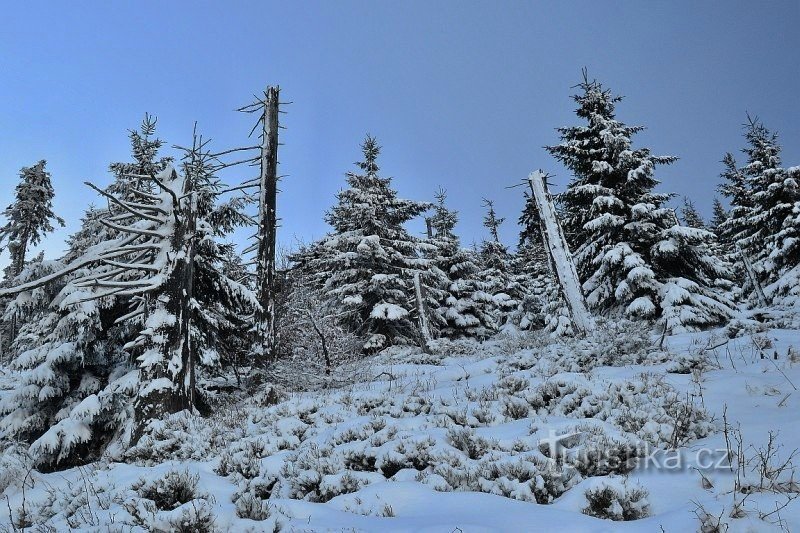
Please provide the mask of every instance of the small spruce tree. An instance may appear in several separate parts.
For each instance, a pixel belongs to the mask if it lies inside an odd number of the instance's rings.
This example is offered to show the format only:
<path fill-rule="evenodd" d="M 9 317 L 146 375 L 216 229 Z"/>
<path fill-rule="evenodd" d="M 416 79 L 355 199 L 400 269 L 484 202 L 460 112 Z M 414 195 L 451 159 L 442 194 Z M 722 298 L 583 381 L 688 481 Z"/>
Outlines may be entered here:
<path fill-rule="evenodd" d="M 53 221 L 63 227 L 65 222 L 53 212 L 52 204 L 54 193 L 50 174 L 46 169 L 46 161 L 42 160 L 31 167 L 23 167 L 20 172 L 20 180 L 15 189 L 15 200 L 2 212 L 8 223 L 0 229 L 0 244 L 6 241 L 12 261 L 6 274 L 9 280 L 21 273 L 25 263 L 28 247 L 37 245 L 46 234 L 54 230 Z"/>
<path fill-rule="evenodd" d="M 346 176 L 348 188 L 338 193 L 337 203 L 325 216 L 334 231 L 295 258 L 312 280 L 316 280 L 323 289 L 327 300 L 354 312 L 347 314 L 350 330 L 366 339 L 364 351 L 374 352 L 393 344 L 414 341 L 418 336 L 413 281 L 415 273 L 419 273 L 428 289 L 426 274 L 431 260 L 420 255 L 420 240 L 410 235 L 403 225 L 429 209 L 429 204 L 399 198 L 391 185 L 391 179 L 379 175 L 378 157 L 381 149 L 374 137 L 368 135 L 362 145 L 363 160 L 357 163 L 360 172 L 349 172 Z"/>
<path fill-rule="evenodd" d="M 584 78 L 574 99 L 578 103 L 577 116 L 586 122 L 580 126 L 559 128 L 562 143 L 546 148 L 572 172 L 573 178 L 566 191 L 559 196 L 565 217 L 565 228 L 575 254 L 577 268 L 590 306 L 605 314 L 621 314 L 634 318 L 661 318 L 671 330 L 692 329 L 719 324 L 732 313 L 727 301 L 715 287 L 729 275 L 725 265 L 706 248 L 713 235 L 704 230 L 679 226 L 673 211 L 664 206 L 670 195 L 656 193 L 656 165 L 673 163 L 674 156 L 653 156 L 648 148 L 632 148 L 632 137 L 644 128 L 640 126 L 627 126 L 615 118 L 615 106 L 622 100 L 595 81 L 590 81 L 584 70 Z"/>

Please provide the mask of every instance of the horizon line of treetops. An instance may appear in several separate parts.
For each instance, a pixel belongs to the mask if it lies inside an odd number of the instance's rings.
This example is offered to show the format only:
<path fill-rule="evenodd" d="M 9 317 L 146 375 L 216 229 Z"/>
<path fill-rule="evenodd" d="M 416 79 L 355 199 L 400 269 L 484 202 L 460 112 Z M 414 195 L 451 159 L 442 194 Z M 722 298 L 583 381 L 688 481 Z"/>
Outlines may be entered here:
<path fill-rule="evenodd" d="M 14 390 L 0 401 L 0 439 L 26 442 L 41 468 L 59 468 L 94 460 L 114 441 L 132 445 L 152 431 L 155 422 L 184 409 L 207 413 L 222 390 L 263 379 L 277 362 L 296 361 L 320 375 L 331 376 L 342 363 L 398 345 L 415 345 L 426 351 L 436 339 L 486 339 L 500 332 L 543 330 L 555 336 L 577 334 L 542 237 L 541 222 L 534 197 L 526 190 L 518 246 L 513 252 L 500 242 L 497 230 L 504 221 L 487 200 L 483 223 L 490 235 L 476 249 L 464 248 L 454 230 L 459 214 L 447 206 L 446 192 L 438 190 L 433 203 L 401 199 L 379 167 L 380 145 L 368 135 L 361 147 L 363 156 L 324 218 L 332 229 L 325 237 L 291 252 L 286 269 L 276 265 L 279 88 L 270 86 L 254 103 L 240 110 L 257 115 L 261 144 L 215 152 L 197 132 L 177 160 L 160 154 L 163 142 L 155 136 L 156 120 L 147 114 L 140 130 L 130 132 L 132 160 L 109 165 L 114 180 L 106 189 L 87 184 L 107 201 L 106 207 L 87 207 L 80 229 L 68 238 L 62 258 L 27 257 L 27 250 L 62 221 L 52 210 L 53 188 L 44 161 L 22 169 L 14 200 L 5 210 L 0 242 L 11 255 L 0 289 L 2 363 L 13 369 Z M 655 167 L 675 162 L 674 156 L 658 156 L 631 141 L 642 126 L 629 126 L 615 118 L 619 97 L 585 74 L 574 96 L 578 125 L 558 128 L 559 143 L 545 148 L 573 174 L 568 187 L 554 199 L 588 307 L 602 321 L 638 320 L 665 333 L 712 328 L 736 318 L 738 305 L 777 306 L 800 291 L 800 167 L 782 168 L 777 137 L 755 118 L 745 124 L 745 164 L 739 165 L 731 154 L 725 155 L 720 191 L 731 203 L 727 212 L 718 200 L 708 224 L 687 200 L 679 216 L 666 204 L 672 195 L 656 193 Z M 260 167 L 260 177 L 225 186 L 217 173 L 249 163 Z M 240 253 L 228 237 L 241 226 L 256 230 L 250 246 Z M 403 225 L 425 214 L 426 236 L 412 236 Z"/>

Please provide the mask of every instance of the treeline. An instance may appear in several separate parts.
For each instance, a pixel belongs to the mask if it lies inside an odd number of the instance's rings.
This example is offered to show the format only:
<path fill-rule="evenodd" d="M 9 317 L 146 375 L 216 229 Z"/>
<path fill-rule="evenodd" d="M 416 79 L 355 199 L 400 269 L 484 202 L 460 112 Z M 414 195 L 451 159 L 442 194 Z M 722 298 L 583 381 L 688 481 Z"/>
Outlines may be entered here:
<path fill-rule="evenodd" d="M 155 120 L 147 115 L 141 129 L 130 133 L 131 161 L 111 164 L 112 184 L 103 189 L 89 184 L 105 201 L 105 207 L 89 207 L 61 258 L 28 257 L 28 250 L 62 222 L 51 209 L 54 192 L 44 160 L 22 171 L 0 238 L 10 255 L 1 290 L 3 356 L 15 388 L 0 401 L 0 439 L 26 442 L 41 468 L 57 468 L 94 460 L 114 441 L 125 447 L 138 441 L 164 416 L 187 409 L 209 414 L 223 390 L 262 383 L 282 361 L 300 361 L 309 371 L 330 376 L 340 364 L 398 345 L 414 345 L 427 352 L 438 339 L 486 339 L 505 330 L 544 330 L 558 336 L 575 333 L 542 233 L 542 224 L 533 196 L 524 188 L 525 206 L 518 218 L 520 236 L 513 251 L 499 240 L 499 228 L 505 221 L 489 199 L 484 201 L 486 237 L 478 247 L 464 247 L 455 231 L 459 214 L 448 206 L 446 190 L 435 191 L 432 202 L 404 200 L 381 170 L 379 141 L 368 135 L 361 145 L 362 156 L 325 216 L 331 233 L 290 253 L 281 264 L 276 254 L 279 90 L 272 88 L 245 110 L 258 116 L 262 143 L 256 146 L 213 151 L 197 132 L 174 159 L 163 155 Z M 720 190 L 732 206 L 729 212 L 717 200 L 712 221 L 706 223 L 687 198 L 679 214 L 667 205 L 672 195 L 657 192 L 656 167 L 676 161 L 632 144 L 642 126 L 629 126 L 615 118 L 621 98 L 585 75 L 575 94 L 577 125 L 558 129 L 559 142 L 546 148 L 574 176 L 566 190 L 554 197 L 588 306 L 598 318 L 640 320 L 665 332 L 691 331 L 720 325 L 736 316 L 738 305 L 778 306 L 797 295 L 800 278 L 800 168 L 781 168 L 777 138 L 754 118 L 745 125 L 745 164 L 739 167 L 732 155 L 725 156 Z M 259 178 L 224 185 L 219 173 L 249 163 L 261 167 Z M 240 252 L 230 239 L 233 230 L 251 226 L 256 238 Z M 404 225 L 423 216 L 427 235 L 413 236 Z"/>

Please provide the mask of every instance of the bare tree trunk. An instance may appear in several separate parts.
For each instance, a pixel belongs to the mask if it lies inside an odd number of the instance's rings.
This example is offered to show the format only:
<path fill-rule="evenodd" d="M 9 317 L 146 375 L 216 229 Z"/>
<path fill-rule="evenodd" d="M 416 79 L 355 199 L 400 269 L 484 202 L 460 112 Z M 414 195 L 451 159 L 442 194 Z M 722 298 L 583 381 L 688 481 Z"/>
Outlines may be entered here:
<path fill-rule="evenodd" d="M 432 338 L 427 320 L 427 316 L 419 272 L 414 272 L 414 282 L 418 319 L 418 323 L 421 339 L 421 347 L 425 353 L 429 353 L 429 343 Z"/>
<path fill-rule="evenodd" d="M 762 308 L 767 306 L 766 298 L 761 285 L 757 277 L 753 266 L 744 250 L 737 243 L 736 248 L 742 258 L 745 269 L 754 287 L 759 304 Z"/>
<path fill-rule="evenodd" d="M 546 189 L 545 174 L 539 170 L 530 174 L 528 180 L 539 211 L 539 215 L 544 227 L 543 238 L 545 246 L 551 258 L 550 264 L 553 269 L 573 320 L 575 326 L 579 333 L 584 334 L 594 329 L 594 321 L 588 310 L 574 263 L 561 227 L 558 221 L 551 197 Z"/>
<path fill-rule="evenodd" d="M 257 295 L 261 308 L 257 318 L 258 344 L 264 359 L 269 360 L 275 357 L 276 337 L 275 318 L 275 304 L 276 244 L 277 222 L 276 210 L 278 177 L 277 171 L 279 96 L 280 88 L 269 86 L 265 93 L 265 105 L 262 120 L 262 139 L 260 167 L 259 215 L 257 263 Z"/>
<path fill-rule="evenodd" d="M 18 276 L 24 268 L 25 258 L 27 251 L 29 236 L 26 231 L 20 236 L 20 240 L 17 247 L 15 247 L 13 251 L 12 268 L 12 278 Z"/>

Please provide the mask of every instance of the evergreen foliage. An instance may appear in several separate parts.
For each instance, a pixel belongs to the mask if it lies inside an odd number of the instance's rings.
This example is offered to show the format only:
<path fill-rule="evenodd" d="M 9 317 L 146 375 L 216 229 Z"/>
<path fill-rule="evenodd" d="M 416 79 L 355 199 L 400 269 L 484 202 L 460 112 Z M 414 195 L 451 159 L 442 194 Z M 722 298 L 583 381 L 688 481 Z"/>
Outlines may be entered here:
<path fill-rule="evenodd" d="M 798 237 L 800 233 L 797 214 L 800 209 L 800 189 L 797 167 L 782 168 L 780 156 L 781 148 L 776 134 L 767 129 L 758 119 L 748 116 L 748 122 L 744 125 L 746 146 L 742 151 L 747 159 L 743 167 L 738 167 L 732 155 L 726 155 L 721 192 L 729 198 L 731 209 L 729 217 L 721 226 L 722 236 L 738 249 L 737 259 L 741 262 L 745 255 L 753 265 L 755 275 L 762 286 L 772 286 L 767 292 L 774 297 L 792 292 L 790 288 L 796 275 L 785 276 L 796 269 L 800 261 L 798 250 Z M 745 278 L 747 293 L 753 290 L 751 280 Z"/>
<path fill-rule="evenodd" d="M 437 312 L 443 323 L 440 333 L 453 338 L 462 337 L 485 338 L 496 332 L 498 326 L 494 312 L 493 299 L 483 288 L 483 284 L 478 278 L 480 268 L 479 259 L 472 251 L 462 248 L 460 241 L 453 231 L 458 220 L 458 213 L 446 207 L 446 191 L 440 189 L 435 195 L 434 213 L 429 219 L 432 231 L 431 241 L 436 251 L 433 257 L 433 266 L 446 275 L 443 297 L 438 306 Z"/>
<path fill-rule="evenodd" d="M 43 263 L 15 288 L 16 302 L 40 301 L 39 312 L 28 321 L 14 344 L 12 366 L 17 372 L 17 389 L 0 403 L 2 434 L 31 442 L 31 453 L 41 466 L 63 466 L 92 460 L 113 438 L 135 439 L 145 431 L 149 421 L 180 409 L 199 407 L 196 365 L 218 365 L 216 355 L 225 348 L 222 339 L 241 333 L 229 317 L 247 315 L 256 304 L 251 291 L 223 274 L 229 249 L 215 241 L 233 228 L 237 206 L 217 202 L 220 185 L 200 144 L 187 151 L 179 173 L 167 165 L 157 174 L 125 186 L 116 183 L 115 194 L 104 192 L 115 209 L 98 210 L 90 208 L 79 231 L 69 239 L 70 249 L 60 262 Z M 101 226 L 109 231 L 97 233 Z"/>
<path fill-rule="evenodd" d="M 605 314 L 642 318 L 662 318 L 670 329 L 706 327 L 719 323 L 731 314 L 729 303 L 715 290 L 715 285 L 730 275 L 722 262 L 708 251 L 708 245 L 715 237 L 707 231 L 679 226 L 673 211 L 664 205 L 670 195 L 653 192 L 658 183 L 654 174 L 656 165 L 673 163 L 677 158 L 670 156 L 653 156 L 648 148 L 632 148 L 632 138 L 643 126 L 627 126 L 615 118 L 615 106 L 622 100 L 595 81 L 590 81 L 584 71 L 584 78 L 574 99 L 578 103 L 577 116 L 585 121 L 585 125 L 559 128 L 562 143 L 546 148 L 574 174 L 566 191 L 559 196 L 565 217 L 564 224 L 590 306 Z"/>
<path fill-rule="evenodd" d="M 681 208 L 681 218 L 684 225 L 696 229 L 705 229 L 706 225 L 700 214 L 691 200 L 684 196 L 683 200 L 683 204 Z"/>
<path fill-rule="evenodd" d="M 54 195 L 50 173 L 46 171 L 46 161 L 42 160 L 31 167 L 23 167 L 20 172 L 20 180 L 15 189 L 15 200 L 2 212 L 7 221 L 0 231 L 0 244 L 6 242 L 11 258 L 11 263 L 5 277 L 10 279 L 21 273 L 24 266 L 28 247 L 37 245 L 46 234 L 54 230 L 52 220 L 63 227 L 64 221 L 53 212 L 52 203 Z"/>
<path fill-rule="evenodd" d="M 391 178 L 380 177 L 377 159 L 381 149 L 374 137 L 367 136 L 362 145 L 363 161 L 356 163 L 360 171 L 346 173 L 348 188 L 339 192 L 336 205 L 327 212 L 326 220 L 334 231 L 297 258 L 301 266 L 323 288 L 328 299 L 354 311 L 349 317 L 349 328 L 358 335 L 367 338 L 363 349 L 368 352 L 377 351 L 393 344 L 413 341 L 418 336 L 415 315 L 413 276 L 415 272 L 421 273 L 426 288 L 436 287 L 425 278 L 431 261 L 420 254 L 420 239 L 411 236 L 403 225 L 429 209 L 429 204 L 399 198 L 391 185 Z"/>

